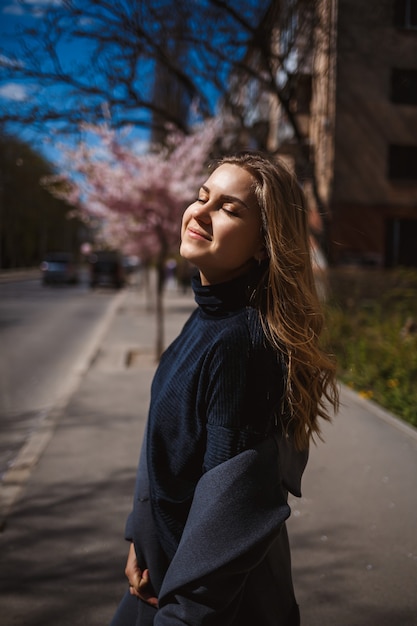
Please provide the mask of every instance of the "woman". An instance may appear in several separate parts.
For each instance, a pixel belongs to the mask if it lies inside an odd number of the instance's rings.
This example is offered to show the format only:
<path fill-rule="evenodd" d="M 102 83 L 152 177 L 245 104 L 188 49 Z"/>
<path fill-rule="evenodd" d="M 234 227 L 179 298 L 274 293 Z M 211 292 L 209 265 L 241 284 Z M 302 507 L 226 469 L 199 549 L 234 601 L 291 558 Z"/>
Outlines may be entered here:
<path fill-rule="evenodd" d="M 112 626 L 224 625 L 291 626 L 301 623 L 292 585 L 290 555 L 285 523 L 289 516 L 288 491 L 298 497 L 310 439 L 320 433 L 319 418 L 329 419 L 327 406 L 338 407 L 334 362 L 319 348 L 322 317 L 313 281 L 306 210 L 300 186 L 283 165 L 256 153 L 247 153 L 225 158 L 219 163 L 183 215 L 180 254 L 199 269 L 199 276 L 192 280 L 197 307 L 180 334 L 163 355 L 153 381 L 147 430 L 139 464 L 133 510 L 125 534 L 131 545 L 125 572 L 130 586 L 112 622 Z"/>

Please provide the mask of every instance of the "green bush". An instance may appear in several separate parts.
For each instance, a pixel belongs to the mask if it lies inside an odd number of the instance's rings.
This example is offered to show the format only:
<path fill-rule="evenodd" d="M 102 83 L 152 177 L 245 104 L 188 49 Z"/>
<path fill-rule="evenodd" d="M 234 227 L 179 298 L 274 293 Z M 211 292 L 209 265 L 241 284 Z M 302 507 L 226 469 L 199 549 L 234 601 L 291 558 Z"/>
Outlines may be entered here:
<path fill-rule="evenodd" d="M 417 270 L 385 270 L 329 269 L 329 291 L 326 306 L 326 321 L 325 340 L 327 348 L 335 354 L 338 361 L 340 379 L 363 396 L 373 400 L 413 425 L 417 427 Z"/>

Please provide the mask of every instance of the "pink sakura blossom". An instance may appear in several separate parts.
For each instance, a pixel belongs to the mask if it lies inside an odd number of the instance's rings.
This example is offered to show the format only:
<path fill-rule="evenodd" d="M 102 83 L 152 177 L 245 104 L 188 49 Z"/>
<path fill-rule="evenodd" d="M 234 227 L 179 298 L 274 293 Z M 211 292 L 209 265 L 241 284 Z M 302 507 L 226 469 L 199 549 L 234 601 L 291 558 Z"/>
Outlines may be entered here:
<path fill-rule="evenodd" d="M 86 222 L 100 224 L 98 237 L 102 243 L 135 253 L 144 258 L 160 259 L 178 250 L 181 215 L 186 206 L 194 197 L 201 183 L 207 161 L 214 142 L 220 131 L 220 122 L 214 119 L 201 125 L 191 135 L 184 135 L 174 131 L 168 134 L 166 146 L 152 147 L 147 153 L 140 153 L 135 148 L 135 144 L 106 125 L 85 127 L 93 141 L 83 141 L 74 149 L 65 149 L 66 172 L 58 176 L 49 178 L 48 185 L 54 194 L 66 200 Z"/>

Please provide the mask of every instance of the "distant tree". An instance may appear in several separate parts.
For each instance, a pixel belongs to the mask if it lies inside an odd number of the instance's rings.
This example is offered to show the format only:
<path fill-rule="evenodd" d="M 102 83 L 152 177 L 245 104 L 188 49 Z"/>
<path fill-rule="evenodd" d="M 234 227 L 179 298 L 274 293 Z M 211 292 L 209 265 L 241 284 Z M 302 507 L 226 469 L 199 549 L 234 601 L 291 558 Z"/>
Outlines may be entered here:
<path fill-rule="evenodd" d="M 150 152 L 138 152 L 133 143 L 106 125 L 88 127 L 90 138 L 72 150 L 66 149 L 66 163 L 63 174 L 47 178 L 45 182 L 54 195 L 65 200 L 75 208 L 79 217 L 92 226 L 100 224 L 100 239 L 109 246 L 120 248 L 126 252 L 138 254 L 143 260 L 154 262 L 157 272 L 156 315 L 157 320 L 156 353 L 158 359 L 163 349 L 163 297 L 166 274 L 166 262 L 169 256 L 178 252 L 181 216 L 186 206 L 198 191 L 206 165 L 219 131 L 219 122 L 215 119 L 195 129 L 193 133 L 187 135 L 174 131 L 168 133 L 165 146 L 154 146 Z"/>
<path fill-rule="evenodd" d="M 79 221 L 68 219 L 68 205 L 61 200 L 53 198 L 44 188 L 40 182 L 43 177 L 54 172 L 53 166 L 30 146 L 16 137 L 0 136 L 0 268 L 28 267 L 37 265 L 48 250 L 60 250 L 77 251 L 80 244 L 79 238 L 81 225 Z"/>

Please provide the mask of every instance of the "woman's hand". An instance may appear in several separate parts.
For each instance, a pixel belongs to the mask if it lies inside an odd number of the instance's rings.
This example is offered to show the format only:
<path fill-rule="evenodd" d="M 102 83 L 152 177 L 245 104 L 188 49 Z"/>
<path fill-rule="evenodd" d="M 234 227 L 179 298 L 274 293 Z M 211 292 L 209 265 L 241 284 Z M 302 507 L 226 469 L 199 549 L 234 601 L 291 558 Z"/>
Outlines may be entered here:
<path fill-rule="evenodd" d="M 158 603 L 158 599 L 151 595 L 150 588 L 149 571 L 146 569 L 142 571 L 139 567 L 137 562 L 134 544 L 131 543 L 125 570 L 125 574 L 129 582 L 130 595 L 135 595 L 157 609 Z"/>

